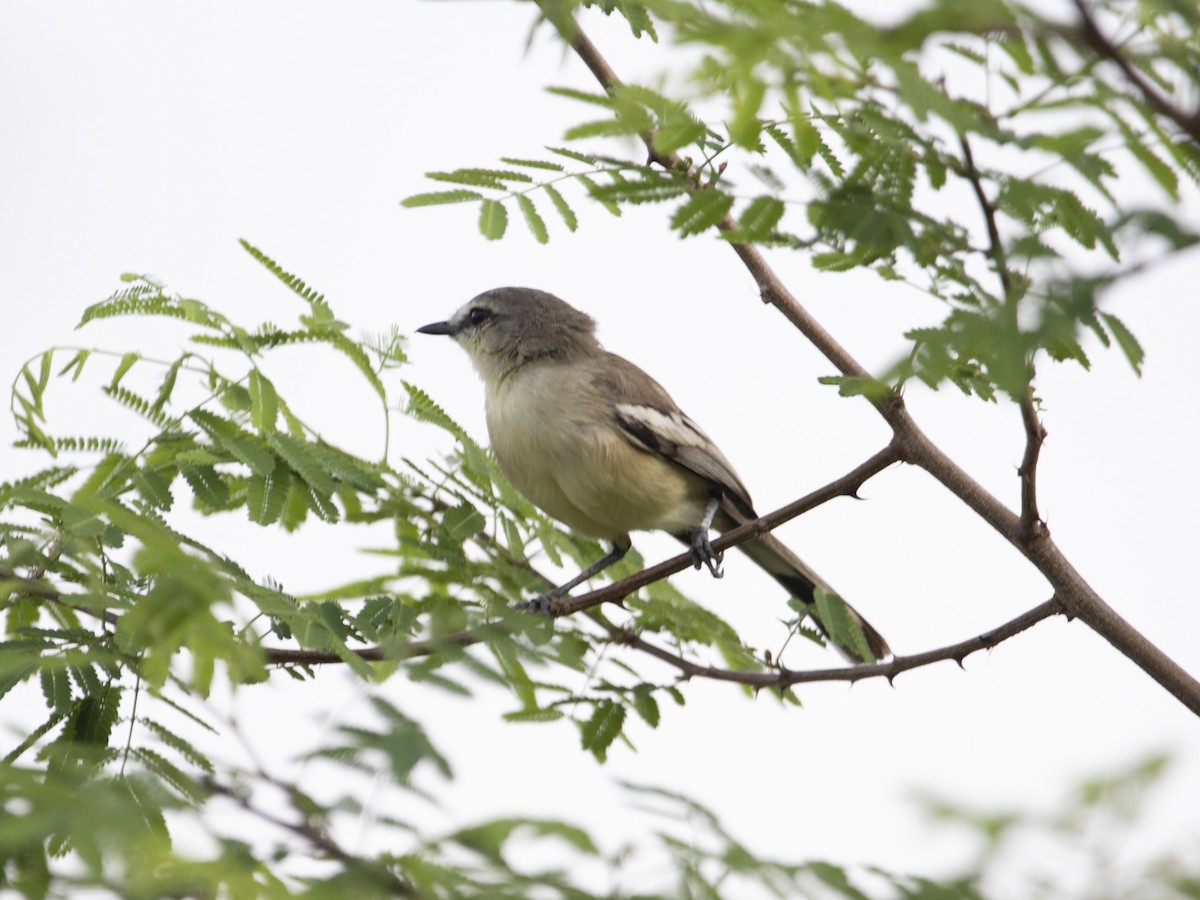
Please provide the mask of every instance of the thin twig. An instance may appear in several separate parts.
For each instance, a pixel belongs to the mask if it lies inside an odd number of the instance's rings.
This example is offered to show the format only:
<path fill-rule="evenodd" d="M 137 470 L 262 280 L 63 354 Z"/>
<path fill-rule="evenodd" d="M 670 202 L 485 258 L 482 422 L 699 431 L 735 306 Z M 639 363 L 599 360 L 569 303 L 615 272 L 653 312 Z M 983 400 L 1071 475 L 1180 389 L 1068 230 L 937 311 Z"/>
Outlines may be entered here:
<path fill-rule="evenodd" d="M 981 650 L 992 648 L 1051 616 L 1065 612 L 1053 597 L 992 630 L 945 647 L 914 654 L 894 657 L 887 662 L 825 669 L 795 670 L 780 668 L 765 672 L 752 672 L 726 669 L 697 663 L 651 643 L 629 628 L 617 625 L 600 616 L 595 619 L 614 643 L 645 653 L 673 666 L 685 676 L 741 684 L 758 688 L 779 688 L 801 683 L 832 682 L 854 682 L 871 678 L 883 677 L 891 681 L 901 673 L 943 661 L 953 660 L 961 664 L 966 657 Z M 450 642 L 462 648 L 484 641 L 487 637 L 482 630 L 461 632 L 439 642 L 430 641 L 414 642 L 396 653 L 382 653 L 379 648 L 363 648 L 352 651 L 366 660 L 397 659 L 430 655 Z M 265 648 L 269 663 L 314 665 L 344 663 L 343 659 L 335 654 L 316 651 Z M 491 626 L 490 633 L 497 634 L 497 628 Z"/>
<path fill-rule="evenodd" d="M 712 542 L 713 549 L 718 552 L 751 540 L 837 497 L 854 496 L 865 482 L 902 458 L 898 445 L 893 442 L 847 474 L 773 512 L 731 529 Z M 683 553 L 604 587 L 576 597 L 566 597 L 553 601 L 550 606 L 551 614 L 557 617 L 571 614 L 609 602 L 618 602 L 642 587 L 694 566 L 690 553 Z"/>
<path fill-rule="evenodd" d="M 985 221 L 989 243 L 987 254 L 991 259 L 1002 288 L 1005 302 L 1010 305 L 1014 303 L 1011 275 L 1008 268 L 1006 254 L 999 231 L 995 207 L 985 192 L 982 182 L 982 176 L 977 167 L 969 140 L 965 133 L 960 133 L 959 138 L 965 165 L 963 174 L 970 184 Z"/>
<path fill-rule="evenodd" d="M 465 648 L 482 642 L 500 632 L 495 625 L 481 628 L 458 632 L 434 639 L 415 641 L 393 647 L 383 647 L 375 646 L 349 649 L 353 654 L 368 662 L 396 661 L 429 656 L 451 647 Z M 262 647 L 265 659 L 269 665 L 319 665 L 345 663 L 344 657 L 331 652 L 311 650 L 300 648 Z"/>
<path fill-rule="evenodd" d="M 8 568 L 0 567 L 0 590 L 13 594 L 33 596 L 51 603 L 99 620 L 111 627 L 115 628 L 121 618 L 109 608 L 100 612 L 72 602 L 42 577 L 34 578 L 25 577 Z"/>
<path fill-rule="evenodd" d="M 1018 474 L 1021 485 L 1021 502 L 1017 538 L 1026 544 L 1048 535 L 1040 515 L 1037 502 L 1037 465 L 1046 433 L 1038 415 L 1032 384 L 1035 377 L 1031 361 L 1028 370 L 1029 386 L 1018 402 L 1026 436 L 1025 450 Z M 970 142 L 965 132 L 959 134 L 964 165 L 961 174 L 970 184 L 985 223 L 988 236 L 987 256 L 991 261 L 1001 285 L 1007 313 L 1015 322 L 1017 301 L 1003 243 L 998 228 L 996 208 L 984 189 L 982 176 L 976 164 Z"/>
<path fill-rule="evenodd" d="M 408 884 L 383 864 L 356 856 L 346 851 L 338 844 L 316 823 L 308 816 L 299 810 L 294 788 L 269 781 L 286 793 L 298 817 L 296 821 L 290 821 L 253 805 L 248 798 L 232 788 L 222 784 L 210 775 L 203 775 L 198 782 L 213 795 L 225 797 L 248 813 L 263 821 L 299 837 L 324 854 L 348 867 L 369 875 L 392 896 L 405 897 L 417 896 L 417 892 Z"/>
<path fill-rule="evenodd" d="M 1037 498 L 1037 465 L 1041 448 L 1047 434 L 1037 412 L 1034 397 L 1030 391 L 1021 401 L 1019 405 L 1026 436 L 1025 452 L 1018 473 L 1021 483 L 1021 508 L 1019 526 L 1022 540 L 1028 543 L 1043 537 L 1049 533 L 1040 515 Z"/>
<path fill-rule="evenodd" d="M 952 645 L 907 656 L 896 656 L 885 662 L 827 669 L 791 670 L 784 668 L 763 672 L 752 672 L 733 670 L 699 664 L 652 644 L 632 631 L 613 625 L 607 625 L 615 642 L 644 652 L 674 667 L 686 676 L 736 683 L 757 688 L 781 688 L 800 683 L 829 682 L 843 681 L 853 683 L 865 679 L 883 677 L 892 682 L 900 673 L 942 661 L 953 660 L 961 666 L 966 657 L 978 651 L 991 648 L 1051 616 L 1063 613 L 1057 602 L 1052 598 L 992 630 Z"/>

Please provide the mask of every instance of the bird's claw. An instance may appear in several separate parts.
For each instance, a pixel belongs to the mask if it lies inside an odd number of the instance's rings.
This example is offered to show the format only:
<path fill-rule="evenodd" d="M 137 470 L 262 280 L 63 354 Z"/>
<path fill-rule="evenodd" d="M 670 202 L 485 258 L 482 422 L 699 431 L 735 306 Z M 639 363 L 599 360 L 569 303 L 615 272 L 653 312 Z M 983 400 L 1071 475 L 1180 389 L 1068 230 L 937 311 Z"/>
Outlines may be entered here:
<path fill-rule="evenodd" d="M 706 565 L 714 578 L 722 578 L 724 573 L 721 567 L 723 560 L 723 552 L 716 551 L 712 546 L 707 529 L 698 529 L 693 532 L 690 547 L 690 554 L 694 567 L 697 571 Z"/>
<path fill-rule="evenodd" d="M 517 609 L 539 615 L 546 616 L 551 616 L 551 606 L 554 596 L 550 594 L 543 594 L 529 601 L 518 605 Z"/>

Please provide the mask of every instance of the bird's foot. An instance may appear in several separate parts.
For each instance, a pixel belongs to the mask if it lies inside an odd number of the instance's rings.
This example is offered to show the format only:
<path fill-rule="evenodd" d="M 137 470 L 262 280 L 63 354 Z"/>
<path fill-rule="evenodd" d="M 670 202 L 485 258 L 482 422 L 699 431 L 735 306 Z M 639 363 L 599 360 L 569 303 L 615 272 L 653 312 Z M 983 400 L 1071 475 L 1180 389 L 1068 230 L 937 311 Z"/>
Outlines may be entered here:
<path fill-rule="evenodd" d="M 692 532 L 690 547 L 690 555 L 695 569 L 699 570 L 702 566 L 706 566 L 714 578 L 722 578 L 724 573 L 721 567 L 723 560 L 723 552 L 715 551 L 710 541 L 707 528 L 699 527 Z"/>
<path fill-rule="evenodd" d="M 551 603 L 557 597 L 552 593 L 547 593 L 534 598 L 531 600 L 518 605 L 517 609 L 539 615 L 546 616 L 551 616 Z"/>

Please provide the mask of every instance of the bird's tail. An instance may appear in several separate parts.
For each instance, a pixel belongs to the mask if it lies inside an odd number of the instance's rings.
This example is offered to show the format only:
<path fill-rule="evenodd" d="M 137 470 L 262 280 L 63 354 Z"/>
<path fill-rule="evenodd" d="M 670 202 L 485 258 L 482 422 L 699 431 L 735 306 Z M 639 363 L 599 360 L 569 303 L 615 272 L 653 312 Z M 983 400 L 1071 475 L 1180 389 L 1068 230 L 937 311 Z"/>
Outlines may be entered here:
<path fill-rule="evenodd" d="M 823 621 L 815 607 L 815 589 L 819 587 L 830 594 L 837 594 L 827 583 L 772 534 L 768 534 L 742 544 L 738 547 L 794 597 L 814 606 L 813 620 L 825 636 L 852 662 L 863 663 L 882 660 L 891 654 L 890 648 L 881 634 L 853 607 L 842 601 L 849 623 L 850 627 L 840 627 L 832 621 Z M 870 659 L 864 650 L 870 650 Z"/>

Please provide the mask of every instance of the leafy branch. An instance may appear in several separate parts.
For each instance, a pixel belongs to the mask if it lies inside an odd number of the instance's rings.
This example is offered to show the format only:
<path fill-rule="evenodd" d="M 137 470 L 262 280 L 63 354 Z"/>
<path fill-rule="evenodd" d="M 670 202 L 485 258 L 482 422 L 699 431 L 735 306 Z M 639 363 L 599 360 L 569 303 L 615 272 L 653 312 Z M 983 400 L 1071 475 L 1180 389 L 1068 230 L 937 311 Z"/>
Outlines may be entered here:
<path fill-rule="evenodd" d="M 1095 592 L 1056 547 L 1046 531 L 1034 529 L 983 488 L 925 435 L 908 413 L 903 400 L 898 394 L 867 394 L 867 399 L 891 427 L 903 460 L 924 469 L 988 523 L 1031 562 L 1053 585 L 1058 609 L 1094 629 L 1192 711 L 1200 716 L 1200 683 L 1130 625 Z M 830 335 L 797 300 L 755 246 L 734 241 L 731 246 L 753 278 L 764 302 L 771 304 L 809 340 L 844 377 L 863 382 L 874 382 L 869 372 Z M 607 92 L 620 89 L 620 80 L 576 22 L 563 17 L 556 6 L 543 2 L 540 6 Z M 998 274 L 1010 289 L 1003 257 L 998 255 L 999 235 L 976 173 L 972 180 L 985 211 Z M 670 172 L 681 164 L 677 156 L 657 150 L 652 132 L 642 132 L 642 139 L 652 160 Z M 1026 519 L 1034 519 L 1032 466 L 1025 471 Z M 1039 438 L 1029 444 L 1027 460 L 1035 463 L 1040 437 L 1040 424 L 1029 433 Z M 727 216 L 717 223 L 718 230 L 729 231 L 736 226 Z M 969 154 L 969 146 L 964 140 L 964 155 Z"/>

